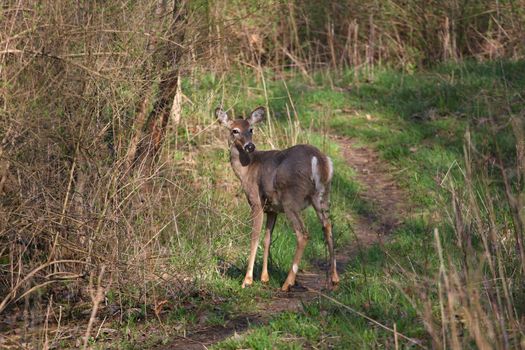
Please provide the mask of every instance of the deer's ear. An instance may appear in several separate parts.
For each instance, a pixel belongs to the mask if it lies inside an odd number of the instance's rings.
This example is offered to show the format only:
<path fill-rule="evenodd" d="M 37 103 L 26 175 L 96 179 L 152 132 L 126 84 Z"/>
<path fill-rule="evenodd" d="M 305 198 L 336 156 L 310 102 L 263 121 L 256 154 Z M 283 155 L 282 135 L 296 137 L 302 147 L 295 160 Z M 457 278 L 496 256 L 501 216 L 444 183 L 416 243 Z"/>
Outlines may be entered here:
<path fill-rule="evenodd" d="M 215 109 L 215 115 L 222 125 L 229 128 L 230 126 L 230 121 L 226 112 L 223 111 L 221 107 L 219 107 Z"/>
<path fill-rule="evenodd" d="M 247 120 L 250 124 L 251 125 L 257 124 L 263 120 L 264 120 L 265 114 L 265 108 L 263 107 L 258 107 L 252 112 L 250 116 Z"/>

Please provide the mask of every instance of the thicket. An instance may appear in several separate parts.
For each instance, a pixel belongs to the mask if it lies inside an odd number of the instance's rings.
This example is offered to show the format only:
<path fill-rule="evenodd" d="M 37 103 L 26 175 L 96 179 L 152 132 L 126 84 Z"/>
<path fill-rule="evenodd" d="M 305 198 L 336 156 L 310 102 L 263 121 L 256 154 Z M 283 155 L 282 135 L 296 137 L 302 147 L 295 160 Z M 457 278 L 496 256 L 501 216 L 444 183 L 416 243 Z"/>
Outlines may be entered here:
<path fill-rule="evenodd" d="M 410 71 L 448 60 L 522 59 L 524 52 L 525 1 L 444 1 L 395 0 L 381 1 L 263 1 L 76 1 L 63 0 L 44 2 L 3 1 L 0 12 L 0 315 L 24 308 L 36 325 L 46 315 L 44 308 L 54 300 L 66 300 L 72 303 L 87 299 L 97 306 L 103 299 L 97 291 L 115 289 L 123 309 L 141 304 L 154 304 L 162 293 L 176 299 L 192 290 L 195 275 L 205 276 L 217 250 L 222 248 L 220 235 L 226 224 L 241 233 L 243 224 L 230 214 L 235 207 L 220 200 L 226 195 L 210 196 L 209 189 L 217 180 L 197 174 L 194 153 L 206 153 L 216 141 L 216 134 L 203 132 L 204 125 L 214 125 L 210 111 L 222 102 L 221 91 L 211 90 L 205 105 L 182 109 L 189 104 L 181 90 L 181 78 L 197 81 L 208 72 L 222 74 L 244 65 L 259 74 L 264 69 L 304 75 L 308 80 L 315 69 L 354 70 L 357 80 L 363 75 L 371 77 L 375 66 L 389 66 Z M 518 172 L 504 182 L 510 217 L 523 270 L 523 191 L 525 167 L 523 143 L 517 143 Z M 481 235 L 490 263 L 491 272 L 497 279 L 501 261 L 495 241 L 488 239 L 495 225 L 492 210 L 479 214 L 473 189 L 466 205 L 474 210 L 472 224 Z M 497 293 L 498 312 L 512 314 L 512 306 L 499 300 L 508 298 Z M 456 221 L 461 219 L 464 206 L 456 207 Z M 445 280 L 447 290 L 462 286 Z M 518 316 L 507 317 L 517 324 Z"/>

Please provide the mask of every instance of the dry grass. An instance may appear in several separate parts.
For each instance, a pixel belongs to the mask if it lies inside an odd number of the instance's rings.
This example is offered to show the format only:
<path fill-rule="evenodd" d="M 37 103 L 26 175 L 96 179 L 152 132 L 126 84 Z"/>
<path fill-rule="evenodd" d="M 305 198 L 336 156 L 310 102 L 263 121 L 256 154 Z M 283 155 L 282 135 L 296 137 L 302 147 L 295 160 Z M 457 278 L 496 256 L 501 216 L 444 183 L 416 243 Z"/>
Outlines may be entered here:
<path fill-rule="evenodd" d="M 522 258 L 523 220 L 523 154 L 522 146 L 517 146 L 513 165 L 503 163 L 501 154 L 497 154 L 496 163 L 487 162 L 487 157 L 480 154 L 467 133 L 465 145 L 465 168 L 461 169 L 462 179 L 454 178 L 450 175 L 443 180 L 443 186 L 450 192 L 450 226 L 454 233 L 453 241 L 458 246 L 447 252 L 442 242 L 449 239 L 446 233 L 435 230 L 434 237 L 439 259 L 439 274 L 425 282 L 428 277 L 410 276 L 419 297 L 414 304 L 420 311 L 426 329 L 431 337 L 434 348 L 462 349 L 474 347 L 481 349 L 511 349 L 523 347 L 523 317 L 522 290 L 524 262 Z M 517 140 L 521 140 L 524 125 L 517 117 L 511 123 Z M 499 169 L 503 184 L 497 184 L 490 172 L 494 165 Z M 508 180 L 508 174 L 513 174 L 512 186 Z M 514 213 L 519 213 L 509 220 L 507 215 Z M 439 310 L 435 306 L 436 296 L 439 303 Z"/>

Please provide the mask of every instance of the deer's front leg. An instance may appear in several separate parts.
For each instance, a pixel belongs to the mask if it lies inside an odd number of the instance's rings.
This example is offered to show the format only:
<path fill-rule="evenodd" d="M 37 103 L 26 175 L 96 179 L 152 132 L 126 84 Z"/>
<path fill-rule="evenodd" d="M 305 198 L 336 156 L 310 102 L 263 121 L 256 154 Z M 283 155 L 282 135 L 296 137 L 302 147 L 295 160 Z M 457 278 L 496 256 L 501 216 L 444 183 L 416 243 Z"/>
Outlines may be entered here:
<path fill-rule="evenodd" d="M 257 249 L 259 241 L 259 236 L 262 228 L 263 220 L 263 212 L 262 207 L 256 206 L 252 206 L 252 230 L 251 237 L 250 252 L 247 271 L 243 282 L 242 287 L 243 288 L 252 284 L 253 280 L 253 271 L 256 254 Z"/>
<path fill-rule="evenodd" d="M 271 237 L 276 220 L 277 214 L 273 212 L 268 212 L 267 215 L 266 227 L 264 241 L 263 267 L 261 277 L 261 281 L 265 283 L 269 281 L 268 266 L 269 248 L 270 250 Z"/>

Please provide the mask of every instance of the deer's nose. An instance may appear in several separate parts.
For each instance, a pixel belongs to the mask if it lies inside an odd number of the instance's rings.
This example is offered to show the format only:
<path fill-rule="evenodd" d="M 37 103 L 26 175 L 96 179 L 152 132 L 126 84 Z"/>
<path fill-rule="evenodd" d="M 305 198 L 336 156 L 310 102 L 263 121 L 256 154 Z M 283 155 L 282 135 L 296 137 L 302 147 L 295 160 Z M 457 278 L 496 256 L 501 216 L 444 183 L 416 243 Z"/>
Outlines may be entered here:
<path fill-rule="evenodd" d="M 254 144 L 250 142 L 251 143 L 247 143 L 244 147 L 245 151 L 249 153 L 253 152 L 255 150 L 255 146 Z"/>

